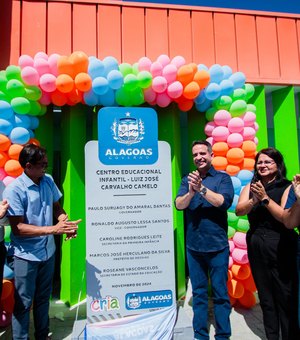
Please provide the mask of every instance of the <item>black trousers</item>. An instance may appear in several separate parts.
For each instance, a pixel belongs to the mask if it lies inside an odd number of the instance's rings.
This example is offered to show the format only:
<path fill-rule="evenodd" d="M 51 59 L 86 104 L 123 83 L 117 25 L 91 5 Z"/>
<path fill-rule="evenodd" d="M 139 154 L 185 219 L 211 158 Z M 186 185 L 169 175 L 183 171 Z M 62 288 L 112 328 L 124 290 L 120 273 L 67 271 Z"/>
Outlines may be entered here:
<path fill-rule="evenodd" d="M 3 273 L 5 261 L 6 253 L 6 249 L 4 243 L 4 241 L 0 242 L 0 302 L 1 300 L 2 289 L 3 277 Z"/>
<path fill-rule="evenodd" d="M 263 315 L 263 319 L 267 340 L 280 340 L 280 331 L 282 340 L 299 340 L 300 336 L 297 319 L 297 304 L 298 300 L 297 287 L 298 286 L 296 257 L 297 251 L 297 235 L 293 233 L 282 234 L 266 229 L 258 229 L 254 233 L 248 232 L 247 236 L 248 254 L 250 264 L 254 280 L 257 288 Z"/>

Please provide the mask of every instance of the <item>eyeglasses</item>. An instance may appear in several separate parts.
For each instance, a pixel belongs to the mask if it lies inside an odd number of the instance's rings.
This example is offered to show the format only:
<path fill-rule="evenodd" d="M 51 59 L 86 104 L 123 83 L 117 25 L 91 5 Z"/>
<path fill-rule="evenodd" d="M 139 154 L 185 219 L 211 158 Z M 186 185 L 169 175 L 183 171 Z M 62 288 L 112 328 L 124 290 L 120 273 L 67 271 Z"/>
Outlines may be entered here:
<path fill-rule="evenodd" d="M 265 161 L 261 161 L 257 162 L 258 167 L 260 165 L 266 165 L 266 166 L 274 164 L 276 162 L 267 160 Z"/>

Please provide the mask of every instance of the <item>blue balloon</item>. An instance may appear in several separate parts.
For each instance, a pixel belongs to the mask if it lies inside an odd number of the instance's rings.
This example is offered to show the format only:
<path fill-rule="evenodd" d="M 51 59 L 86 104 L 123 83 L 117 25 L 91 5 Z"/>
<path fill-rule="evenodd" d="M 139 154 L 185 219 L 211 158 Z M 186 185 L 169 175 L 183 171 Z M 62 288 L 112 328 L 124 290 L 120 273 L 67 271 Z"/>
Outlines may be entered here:
<path fill-rule="evenodd" d="M 203 103 L 199 104 L 195 104 L 196 108 L 199 112 L 206 112 L 211 106 L 211 101 L 206 99 Z"/>
<path fill-rule="evenodd" d="M 26 144 L 29 140 L 31 138 L 30 133 L 28 130 L 23 127 L 17 127 L 13 128 L 9 136 L 10 139 L 12 143 L 21 144 Z"/>
<path fill-rule="evenodd" d="M 234 89 L 241 88 L 245 85 L 246 78 L 243 72 L 237 72 L 233 74 L 228 78 L 233 82 L 234 86 Z"/>
<path fill-rule="evenodd" d="M 220 84 L 221 90 L 221 95 L 231 95 L 233 93 L 234 89 L 234 85 L 232 81 L 228 79 L 223 79 L 225 80 L 222 80 Z"/>
<path fill-rule="evenodd" d="M 239 172 L 236 177 L 240 179 L 242 187 L 243 186 L 244 186 L 250 182 L 253 176 L 253 172 L 249 170 L 243 170 L 239 171 Z"/>
<path fill-rule="evenodd" d="M 203 89 L 198 96 L 194 99 L 194 102 L 197 104 L 201 104 L 205 102 L 206 98 L 206 97 Z"/>
<path fill-rule="evenodd" d="M 109 89 L 104 95 L 100 95 L 99 98 L 99 104 L 105 107 L 118 106 L 118 105 L 115 100 L 115 91 L 109 88 Z"/>
<path fill-rule="evenodd" d="M 124 80 L 123 76 L 121 72 L 117 70 L 112 70 L 108 73 L 107 77 L 108 83 L 111 89 L 115 90 L 120 89 L 124 82 Z"/>
<path fill-rule="evenodd" d="M 204 91 L 206 98 L 210 100 L 214 100 L 220 97 L 221 92 L 221 88 L 219 84 L 215 83 L 210 83 Z"/>
<path fill-rule="evenodd" d="M 98 96 L 92 91 L 94 90 L 89 90 L 89 91 L 84 93 L 83 95 L 84 101 L 87 105 L 91 106 L 95 106 L 98 105 Z"/>
<path fill-rule="evenodd" d="M 92 83 L 92 89 L 96 95 L 101 95 L 105 94 L 108 90 L 109 88 L 108 81 L 106 78 L 102 77 L 98 77 L 94 79 Z"/>
<path fill-rule="evenodd" d="M 117 59 L 111 56 L 110 56 L 103 58 L 103 62 L 105 67 L 105 75 L 107 76 L 110 71 L 114 70 L 118 70 L 118 63 Z"/>
<path fill-rule="evenodd" d="M 5 263 L 4 267 L 3 278 L 6 279 L 10 280 L 14 278 L 14 273 L 11 268 L 7 265 Z"/>
<path fill-rule="evenodd" d="M 233 72 L 230 66 L 226 65 L 222 66 L 222 67 L 224 75 L 223 79 L 227 79 L 231 76 Z"/>
<path fill-rule="evenodd" d="M 39 119 L 37 117 L 33 116 L 29 115 L 31 116 L 29 116 L 31 121 L 30 124 L 30 129 L 35 130 L 37 127 L 38 129 L 39 123 Z"/>
<path fill-rule="evenodd" d="M 238 178 L 234 176 L 231 176 L 231 178 L 234 189 L 235 194 L 239 195 L 241 190 L 242 185 L 241 184 L 241 180 Z"/>
<path fill-rule="evenodd" d="M 224 78 L 224 73 L 222 68 L 219 64 L 215 64 L 211 66 L 209 70 L 210 76 L 210 83 L 220 83 Z"/>
<path fill-rule="evenodd" d="M 7 119 L 1 119 L 0 117 L 0 133 L 5 135 L 8 136 L 12 130 L 14 126 L 13 122 L 11 120 Z"/>
<path fill-rule="evenodd" d="M 95 79 L 96 77 L 105 76 L 105 68 L 104 63 L 100 60 L 94 57 L 94 58 L 89 59 L 88 74 L 92 77 L 90 78 Z"/>
<path fill-rule="evenodd" d="M 31 125 L 31 121 L 30 116 L 26 115 L 15 114 L 15 126 L 18 127 L 23 127 L 27 129 L 29 129 Z"/>
<path fill-rule="evenodd" d="M 197 66 L 198 70 L 198 71 L 203 70 L 208 71 L 209 70 L 207 66 L 204 64 L 200 64 Z"/>
<path fill-rule="evenodd" d="M 228 210 L 233 211 L 235 211 L 238 201 L 239 197 L 239 195 L 234 194 L 234 196 L 232 204 Z"/>
<path fill-rule="evenodd" d="M 14 113 L 14 112 L 11 106 L 8 102 L 1 100 L 0 101 L 0 118 L 5 119 L 11 119 L 13 117 Z"/>

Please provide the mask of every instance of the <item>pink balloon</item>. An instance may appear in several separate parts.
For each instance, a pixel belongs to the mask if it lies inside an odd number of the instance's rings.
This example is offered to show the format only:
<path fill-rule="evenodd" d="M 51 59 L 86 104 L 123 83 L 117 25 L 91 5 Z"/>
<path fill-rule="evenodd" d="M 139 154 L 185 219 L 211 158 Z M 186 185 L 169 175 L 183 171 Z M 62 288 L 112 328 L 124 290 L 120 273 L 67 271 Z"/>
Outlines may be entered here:
<path fill-rule="evenodd" d="M 21 55 L 19 58 L 18 63 L 21 68 L 22 69 L 27 66 L 32 66 L 34 65 L 34 61 L 32 57 L 28 55 Z"/>
<path fill-rule="evenodd" d="M 243 136 L 239 133 L 233 133 L 229 135 L 227 139 L 227 143 L 230 148 L 236 148 L 241 147 L 241 146 L 243 142 Z"/>
<path fill-rule="evenodd" d="M 205 134 L 210 137 L 212 136 L 212 131 L 215 129 L 216 125 L 214 122 L 210 122 L 206 123 L 204 130 Z"/>
<path fill-rule="evenodd" d="M 208 141 L 212 146 L 214 144 L 214 140 L 213 137 L 210 137 L 206 138 L 207 143 Z"/>
<path fill-rule="evenodd" d="M 246 233 L 238 232 L 236 232 L 233 237 L 233 241 L 236 247 L 243 249 L 247 249 L 246 238 Z"/>
<path fill-rule="evenodd" d="M 169 97 L 173 99 L 178 98 L 182 95 L 183 91 L 183 85 L 178 81 L 174 81 L 174 82 L 168 85 L 167 92 L 169 96 Z"/>
<path fill-rule="evenodd" d="M 7 175 L 7 174 L 3 168 L 0 168 L 0 180 L 2 181 Z"/>
<path fill-rule="evenodd" d="M 2 180 L 5 186 L 9 185 L 9 184 L 15 180 L 15 177 L 9 176 L 7 176 Z"/>
<path fill-rule="evenodd" d="M 235 117 L 231 119 L 230 120 L 228 123 L 228 128 L 231 133 L 242 132 L 244 127 L 244 122 L 241 118 L 237 117 Z"/>
<path fill-rule="evenodd" d="M 247 250 L 245 249 L 235 248 L 232 253 L 232 257 L 234 261 L 235 262 L 239 264 L 245 264 L 249 262 L 248 257 Z"/>
<path fill-rule="evenodd" d="M 47 61 L 48 60 L 48 56 L 45 52 L 39 51 L 41 52 L 37 52 L 34 57 L 34 61 L 35 60 L 40 58 L 43 59 Z"/>
<path fill-rule="evenodd" d="M 258 123 L 256 122 L 254 122 L 253 127 L 255 130 L 256 131 L 258 131 L 259 127 Z"/>
<path fill-rule="evenodd" d="M 231 254 L 232 252 L 235 247 L 235 245 L 232 239 L 231 239 L 229 240 L 228 240 L 230 252 Z"/>
<path fill-rule="evenodd" d="M 50 73 L 51 73 L 56 76 L 58 75 L 58 71 L 57 62 L 60 56 L 59 54 L 53 53 L 55 54 L 51 54 L 48 59 L 49 69 L 50 67 Z"/>
<path fill-rule="evenodd" d="M 156 76 L 158 77 L 153 78 L 152 83 L 152 88 L 155 92 L 159 93 L 163 93 L 167 88 L 167 81 L 164 77 L 160 76 Z"/>
<path fill-rule="evenodd" d="M 253 140 L 256 145 L 258 145 L 258 141 L 259 142 L 257 137 L 253 137 L 255 138 Z"/>
<path fill-rule="evenodd" d="M 216 126 L 212 132 L 212 137 L 213 137 L 215 142 L 224 141 L 226 142 L 229 135 L 229 131 L 227 127 L 221 126 Z"/>
<path fill-rule="evenodd" d="M 216 125 L 221 126 L 227 126 L 227 125 L 231 118 L 231 114 L 226 110 L 219 110 L 215 113 L 214 117 L 214 121 Z"/>
<path fill-rule="evenodd" d="M 230 269 L 232 267 L 233 263 L 233 261 L 232 256 L 229 256 L 228 268 Z"/>
<path fill-rule="evenodd" d="M 38 58 L 34 59 L 34 66 L 41 77 L 43 74 L 50 73 L 50 69 L 48 61 L 42 58 Z"/>
<path fill-rule="evenodd" d="M 158 62 L 164 67 L 170 63 L 170 59 L 169 56 L 168 56 L 164 54 L 160 55 L 157 59 L 157 63 Z"/>
<path fill-rule="evenodd" d="M 51 102 L 51 97 L 50 93 L 43 91 L 42 90 L 42 95 L 40 99 L 39 100 L 40 104 L 46 105 L 46 106 L 50 104 Z"/>
<path fill-rule="evenodd" d="M 38 86 L 39 82 L 39 75 L 37 71 L 34 67 L 30 66 L 25 66 L 21 71 L 21 76 L 23 80 L 26 85 L 34 86 Z"/>
<path fill-rule="evenodd" d="M 53 74 L 47 73 L 49 74 L 45 74 L 40 77 L 40 86 L 43 91 L 48 92 L 52 92 L 56 90 L 56 78 Z"/>
<path fill-rule="evenodd" d="M 250 127 L 245 127 L 242 132 L 242 137 L 243 135 L 244 140 L 253 140 L 255 136 L 256 131 L 255 130 L 254 128 Z"/>
<path fill-rule="evenodd" d="M 146 102 L 151 103 L 156 101 L 156 96 L 157 96 L 155 91 L 150 87 L 148 89 L 144 90 L 144 98 Z"/>
<path fill-rule="evenodd" d="M 150 68 L 150 71 L 153 77 L 153 78 L 159 76 L 163 75 L 162 74 L 163 67 L 160 63 L 156 61 L 157 62 L 153 62 Z"/>
<path fill-rule="evenodd" d="M 158 95 L 157 93 L 156 101 L 157 105 L 161 107 L 166 107 L 171 103 L 171 99 L 168 95 L 167 93 L 159 93 Z"/>
<path fill-rule="evenodd" d="M 147 57 L 143 57 L 139 59 L 138 63 L 138 67 L 139 71 L 149 71 L 150 73 L 150 69 L 152 64 L 151 60 Z"/>
<path fill-rule="evenodd" d="M 186 64 L 186 62 L 184 58 L 185 57 L 180 56 L 176 56 L 171 60 L 171 64 L 174 64 L 177 68 L 177 69 Z"/>
<path fill-rule="evenodd" d="M 252 126 L 254 123 L 256 119 L 256 114 L 250 111 L 249 111 L 245 113 L 242 117 L 245 126 Z"/>
<path fill-rule="evenodd" d="M 177 73 L 177 69 L 175 65 L 169 64 L 170 65 L 166 65 L 163 69 L 162 74 L 166 79 L 169 84 L 176 81 Z"/>

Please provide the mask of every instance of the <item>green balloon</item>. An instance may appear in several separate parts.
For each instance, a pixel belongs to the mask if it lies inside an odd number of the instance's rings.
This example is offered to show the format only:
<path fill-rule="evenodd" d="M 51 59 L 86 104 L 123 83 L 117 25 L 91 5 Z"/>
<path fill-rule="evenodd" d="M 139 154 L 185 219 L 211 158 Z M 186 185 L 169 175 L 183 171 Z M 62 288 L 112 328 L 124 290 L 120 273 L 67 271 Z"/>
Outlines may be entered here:
<path fill-rule="evenodd" d="M 244 85 L 244 88 L 246 92 L 246 101 L 247 101 L 253 96 L 255 92 L 255 88 L 252 84 L 248 83 Z"/>
<path fill-rule="evenodd" d="M 138 88 L 132 91 L 131 90 L 130 96 L 131 102 L 133 106 L 138 106 L 144 103 L 144 95 L 142 89 Z"/>
<path fill-rule="evenodd" d="M 5 92 L 6 92 L 6 86 L 8 81 L 5 75 L 1 74 L 0 75 L 0 91 Z"/>
<path fill-rule="evenodd" d="M 244 100 L 246 100 L 246 91 L 244 89 L 240 88 L 239 89 L 235 89 L 232 95 L 231 96 L 233 100 L 234 101 L 239 99 Z"/>
<path fill-rule="evenodd" d="M 41 108 L 41 104 L 39 102 L 35 101 L 30 101 L 30 111 L 28 113 L 29 115 L 38 116 L 40 114 Z"/>
<path fill-rule="evenodd" d="M 137 74 L 137 78 L 139 82 L 139 87 L 145 89 L 151 86 L 152 82 L 152 76 L 150 72 L 146 71 L 142 71 Z"/>
<path fill-rule="evenodd" d="M 228 111 L 233 101 L 231 97 L 223 95 L 219 98 L 213 101 L 213 106 L 217 108 L 219 110 L 226 110 Z"/>
<path fill-rule="evenodd" d="M 47 106 L 45 105 L 40 104 L 41 108 L 40 113 L 39 111 L 39 116 L 45 115 L 47 111 Z"/>
<path fill-rule="evenodd" d="M 39 87 L 35 86 L 29 86 L 25 87 L 25 95 L 24 95 L 27 99 L 32 101 L 36 101 L 40 99 L 42 95 L 42 92 Z"/>
<path fill-rule="evenodd" d="M 10 226 L 6 226 L 5 229 L 4 241 L 7 243 L 8 243 L 12 240 L 10 238 L 11 228 Z"/>
<path fill-rule="evenodd" d="M 137 62 L 133 64 L 132 67 L 132 72 L 134 75 L 138 75 L 139 73 L 138 63 Z"/>
<path fill-rule="evenodd" d="M 6 87 L 7 92 L 11 98 L 17 97 L 21 97 L 25 95 L 25 89 L 24 84 L 20 81 L 16 79 L 12 79 L 8 81 Z"/>
<path fill-rule="evenodd" d="M 131 91 L 137 88 L 139 84 L 138 77 L 133 74 L 129 74 L 124 77 L 124 85 L 125 89 Z"/>
<path fill-rule="evenodd" d="M 218 110 L 218 109 L 214 107 L 210 107 L 205 113 L 206 120 L 208 121 L 212 121 L 214 120 L 214 116 L 215 114 Z"/>
<path fill-rule="evenodd" d="M 128 63 L 123 63 L 119 65 L 119 69 L 123 76 L 124 78 L 127 75 L 132 73 L 132 66 Z"/>
<path fill-rule="evenodd" d="M 21 68 L 18 66 L 13 65 L 9 65 L 6 69 L 6 76 L 8 80 L 15 79 L 22 81 L 21 72 Z"/>
<path fill-rule="evenodd" d="M 124 86 L 123 85 L 120 89 L 116 90 L 115 98 L 117 103 L 120 105 L 125 106 L 129 106 L 131 105 L 130 94 L 129 92 L 125 90 Z"/>
<path fill-rule="evenodd" d="M 228 211 L 228 224 L 233 227 L 235 227 L 236 226 L 239 219 L 239 217 L 233 212 Z"/>
<path fill-rule="evenodd" d="M 253 104 L 247 104 L 247 111 L 252 111 L 250 112 L 256 113 L 256 106 Z"/>
<path fill-rule="evenodd" d="M 240 232 L 247 232 L 249 229 L 249 222 L 248 220 L 243 218 L 239 218 L 239 221 L 238 219 L 236 230 Z"/>
<path fill-rule="evenodd" d="M 16 97 L 11 100 L 11 106 L 15 113 L 20 114 L 28 114 L 30 110 L 31 106 L 29 100 L 24 97 Z"/>
<path fill-rule="evenodd" d="M 11 99 L 11 97 L 10 97 L 5 93 L 1 91 L 0 92 L 0 100 L 5 101 L 10 103 Z"/>
<path fill-rule="evenodd" d="M 237 100 L 233 102 L 229 110 L 232 116 L 232 117 L 236 117 L 240 116 L 246 112 L 247 108 L 247 103 L 243 100 Z"/>
<path fill-rule="evenodd" d="M 233 237 L 236 231 L 233 227 L 229 226 L 228 225 L 228 230 L 227 234 L 228 238 L 229 239 Z"/>

